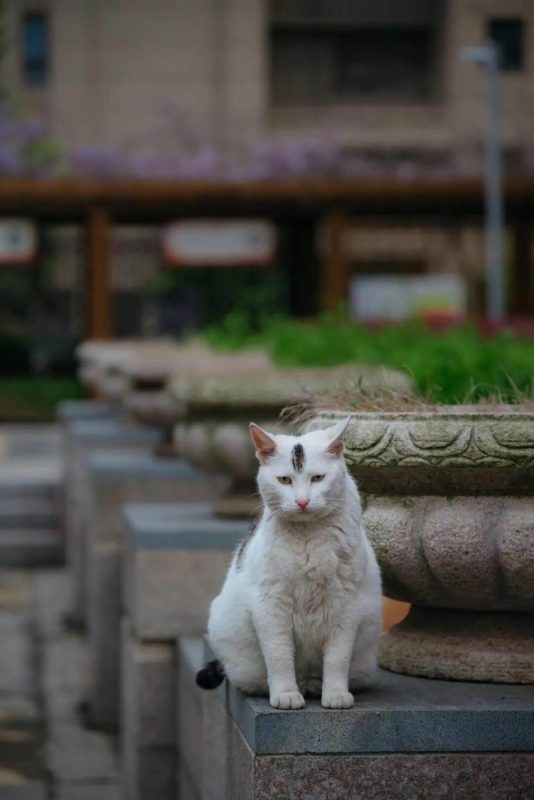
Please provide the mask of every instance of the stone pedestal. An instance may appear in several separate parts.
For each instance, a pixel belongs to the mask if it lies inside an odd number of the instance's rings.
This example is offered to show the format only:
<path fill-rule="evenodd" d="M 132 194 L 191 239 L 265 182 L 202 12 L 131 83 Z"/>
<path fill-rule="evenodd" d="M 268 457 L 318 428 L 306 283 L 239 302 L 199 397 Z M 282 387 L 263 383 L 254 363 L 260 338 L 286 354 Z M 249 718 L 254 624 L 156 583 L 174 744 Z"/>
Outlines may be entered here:
<path fill-rule="evenodd" d="M 61 433 L 63 462 L 65 466 L 65 475 L 62 502 L 62 526 L 64 534 L 69 528 L 68 510 L 69 504 L 69 491 L 72 487 L 72 482 L 69 482 L 69 468 L 72 458 L 72 423 L 82 421 L 98 421 L 118 419 L 121 413 L 121 409 L 113 405 L 91 400 L 67 400 L 57 404 L 56 419 L 59 424 Z"/>
<path fill-rule="evenodd" d="M 197 695 L 193 682 L 178 701 L 178 684 L 175 676 L 169 685 L 167 666 L 174 657 L 176 636 L 204 632 L 210 603 L 220 590 L 234 549 L 246 534 L 248 526 L 242 521 L 221 520 L 215 517 L 207 503 L 190 504 L 130 505 L 125 508 L 123 601 L 125 616 L 123 627 L 121 733 L 122 762 L 126 786 L 143 788 L 131 795 L 132 800 L 175 800 L 176 794 L 164 794 L 159 780 L 170 772 L 182 788 L 181 800 L 192 798 L 194 770 L 176 775 L 176 730 L 172 748 L 154 719 L 154 709 L 144 700 L 157 691 L 157 706 L 175 710 L 178 702 L 178 727 L 188 740 L 190 761 L 201 758 L 202 752 L 195 743 L 202 732 L 201 695 Z M 133 673 L 137 676 L 137 692 L 128 692 L 125 688 Z M 202 647 L 199 639 L 195 657 L 202 658 Z M 147 738 L 147 731 L 160 731 Z M 153 765 L 158 764 L 159 778 Z M 218 758 L 216 746 L 213 758 Z"/>
<path fill-rule="evenodd" d="M 88 495 L 88 511 L 87 516 L 84 571 L 82 579 L 87 589 L 85 614 L 88 624 L 91 671 L 89 691 L 90 722 L 97 727 L 115 727 L 119 717 L 119 690 L 120 658 L 119 638 L 121 595 L 121 570 L 123 509 L 126 503 L 136 501 L 151 503 L 167 501 L 186 501 L 206 499 L 212 496 L 214 489 L 203 475 L 178 459 L 158 459 L 148 453 L 137 453 L 114 451 L 96 451 L 87 457 Z"/>
<path fill-rule="evenodd" d="M 208 706 L 203 706 L 204 730 L 217 730 L 226 760 L 223 789 L 216 800 L 287 800 L 355 800 L 409 800 L 420 798 L 473 796 L 480 800 L 527 798 L 531 792 L 534 769 L 534 687 L 435 681 L 398 675 L 381 670 L 377 688 L 358 694 L 353 709 L 339 711 L 322 709 L 318 701 L 308 701 L 305 709 L 287 712 L 272 709 L 265 698 L 247 698 L 227 682 L 210 695 L 220 704 L 214 718 Z M 202 774 L 207 773 L 212 744 L 204 738 Z M 227 726 L 222 728 L 217 714 L 223 710 Z M 187 668 L 188 660 L 181 658 L 181 670 Z M 191 679 L 197 664 L 191 664 Z M 180 683 L 186 682 L 181 672 Z"/>
<path fill-rule="evenodd" d="M 534 684 L 534 414 L 530 408 L 519 405 L 430 407 L 410 412 L 352 413 L 346 435 L 346 459 L 363 495 L 364 525 L 380 564 L 385 594 L 395 599 L 413 604 L 407 619 L 384 635 L 379 662 L 390 670 L 432 678 Z M 343 414 L 324 412 L 315 422 L 327 426 Z"/>
<path fill-rule="evenodd" d="M 128 800 L 139 800 L 143 798 L 174 799 L 176 783 L 176 705 L 168 701 L 176 692 L 175 654 L 172 642 L 141 642 L 132 635 L 128 620 L 124 619 L 122 624 L 121 651 L 122 676 L 121 687 L 121 753 L 124 796 Z M 194 718 L 189 724 L 195 725 Z"/>
<path fill-rule="evenodd" d="M 196 688 L 195 678 L 197 671 L 203 666 L 204 656 L 204 647 L 202 637 L 183 636 L 177 641 L 177 673 L 176 677 L 178 686 L 177 703 L 177 756 L 176 763 L 178 771 L 177 779 L 178 797 L 190 800 L 203 800 L 202 795 L 204 772 L 204 720 L 203 713 L 204 695 Z M 211 755 L 216 759 L 222 751 L 221 742 L 217 742 L 215 749 Z M 222 785 L 219 789 L 222 796 Z"/>
<path fill-rule="evenodd" d="M 160 432 L 150 429 L 137 427 L 118 420 L 84 420 L 70 422 L 67 431 L 67 443 L 65 457 L 65 521 L 67 561 L 72 583 L 72 595 L 69 621 L 73 624 L 80 626 L 85 623 L 84 614 L 85 600 L 84 565 L 85 533 L 88 522 L 88 490 L 87 457 L 97 449 L 110 448 L 142 453 L 148 451 L 161 441 Z"/>

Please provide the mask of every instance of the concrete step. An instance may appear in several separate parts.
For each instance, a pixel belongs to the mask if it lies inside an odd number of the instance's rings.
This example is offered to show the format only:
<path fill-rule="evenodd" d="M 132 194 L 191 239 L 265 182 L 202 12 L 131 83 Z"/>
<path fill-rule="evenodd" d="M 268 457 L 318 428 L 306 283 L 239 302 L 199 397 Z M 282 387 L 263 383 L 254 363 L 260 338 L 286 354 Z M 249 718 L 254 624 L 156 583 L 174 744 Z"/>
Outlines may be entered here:
<path fill-rule="evenodd" d="M 31 530 L 21 529 L 5 529 L 0 531 L 0 566 L 11 566 L 22 567 L 59 565 L 64 563 L 64 545 L 57 530 L 44 528 Z"/>
<path fill-rule="evenodd" d="M 59 525 L 59 507 L 54 498 L 27 496 L 18 497 L 8 496 L 0 496 L 0 530 L 14 528 L 20 529 L 27 528 L 53 528 Z"/>

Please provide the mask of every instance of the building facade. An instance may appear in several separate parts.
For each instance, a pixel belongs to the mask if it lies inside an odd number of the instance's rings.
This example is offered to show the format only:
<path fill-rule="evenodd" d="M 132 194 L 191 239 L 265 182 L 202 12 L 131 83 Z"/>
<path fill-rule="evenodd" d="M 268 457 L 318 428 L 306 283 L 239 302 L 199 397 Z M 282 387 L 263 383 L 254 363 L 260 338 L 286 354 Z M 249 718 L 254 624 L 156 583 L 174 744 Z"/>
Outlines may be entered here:
<path fill-rule="evenodd" d="M 6 47 L 2 65 L 4 88 L 21 112 L 44 121 L 55 140 L 67 150 L 110 148 L 120 152 L 154 150 L 172 155 L 177 149 L 193 151 L 205 146 L 237 151 L 261 142 L 283 142 L 306 138 L 327 139 L 361 160 L 364 170 L 402 176 L 414 174 L 465 175 L 481 174 L 485 121 L 484 80 L 479 68 L 461 59 L 462 48 L 494 40 L 501 48 L 502 133 L 508 174 L 534 171 L 534 0 L 203 0 L 3 0 L 3 24 Z M 388 231 L 386 238 L 355 228 L 345 241 L 352 260 L 372 272 L 389 271 L 395 258 L 405 270 L 458 271 L 468 276 L 470 297 L 481 296 L 484 257 L 480 229 L 467 225 L 463 231 Z M 116 288 L 131 292 L 137 287 L 132 272 L 143 236 L 117 237 L 114 272 Z M 63 285 L 68 283 L 70 257 L 63 255 Z M 146 266 L 139 271 L 138 290 L 147 281 Z M 160 267 L 155 255 L 152 270 Z"/>
<path fill-rule="evenodd" d="M 365 152 L 416 153 L 419 158 L 468 171 L 479 171 L 484 121 L 484 88 L 479 69 L 461 61 L 461 48 L 494 38 L 501 44 L 503 56 L 502 95 L 504 141 L 510 165 L 518 169 L 532 160 L 530 139 L 534 118 L 534 2 L 526 0 L 254 0 L 4 0 L 4 24 L 7 49 L 4 60 L 4 81 L 7 91 L 24 107 L 47 122 L 55 138 L 69 147 L 126 147 L 156 141 L 160 147 L 175 147 L 179 136 L 229 146 L 267 139 L 285 139 L 298 136 L 325 135 L 351 149 Z"/>

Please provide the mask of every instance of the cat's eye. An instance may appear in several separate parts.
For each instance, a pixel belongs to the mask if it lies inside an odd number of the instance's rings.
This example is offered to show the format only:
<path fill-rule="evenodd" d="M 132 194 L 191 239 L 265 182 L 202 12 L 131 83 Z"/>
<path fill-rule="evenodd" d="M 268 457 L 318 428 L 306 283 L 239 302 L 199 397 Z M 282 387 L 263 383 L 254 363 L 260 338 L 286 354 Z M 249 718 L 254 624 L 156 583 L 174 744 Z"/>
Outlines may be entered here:
<path fill-rule="evenodd" d="M 321 482 L 325 477 L 325 475 L 324 474 L 320 475 L 313 475 L 310 481 L 315 483 L 317 482 Z"/>
<path fill-rule="evenodd" d="M 287 476 L 278 476 L 277 479 L 280 483 L 287 485 L 291 484 L 293 482 L 292 481 L 291 477 Z"/>

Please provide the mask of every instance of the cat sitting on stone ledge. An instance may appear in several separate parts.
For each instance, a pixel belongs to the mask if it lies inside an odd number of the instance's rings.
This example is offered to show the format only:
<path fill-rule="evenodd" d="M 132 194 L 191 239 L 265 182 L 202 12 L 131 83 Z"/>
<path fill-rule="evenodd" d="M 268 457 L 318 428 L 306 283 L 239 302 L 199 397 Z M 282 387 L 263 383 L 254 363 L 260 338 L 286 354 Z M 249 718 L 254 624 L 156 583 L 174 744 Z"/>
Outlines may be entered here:
<path fill-rule="evenodd" d="M 246 694 L 268 695 L 272 706 L 281 709 L 303 708 L 306 696 L 319 696 L 325 708 L 349 708 L 355 703 L 352 692 L 374 684 L 381 627 L 381 584 L 377 560 L 362 528 L 360 499 L 356 485 L 347 470 L 343 456 L 343 438 L 347 419 L 327 429 L 296 436 L 269 433 L 253 423 L 250 427 L 259 462 L 258 485 L 265 506 L 258 525 L 236 551 L 221 592 L 211 605 L 207 635 L 217 658 L 197 674 L 197 684 L 203 688 L 216 688 L 226 676 Z"/>

